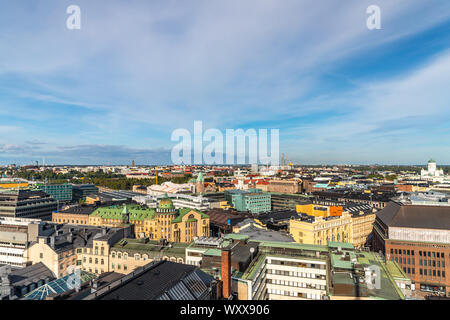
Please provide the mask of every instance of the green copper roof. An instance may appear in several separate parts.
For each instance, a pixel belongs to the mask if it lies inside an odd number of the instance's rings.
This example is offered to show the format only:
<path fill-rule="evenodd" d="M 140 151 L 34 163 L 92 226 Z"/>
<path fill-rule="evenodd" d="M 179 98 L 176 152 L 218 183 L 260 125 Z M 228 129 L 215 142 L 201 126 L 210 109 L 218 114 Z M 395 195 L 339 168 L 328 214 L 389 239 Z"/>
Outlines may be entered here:
<path fill-rule="evenodd" d="M 156 210 L 152 208 L 148 208 L 142 207 L 138 205 L 129 205 L 127 206 L 118 206 L 102 207 L 95 210 L 91 215 L 95 217 L 100 217 L 104 219 L 108 219 L 121 220 L 125 212 L 127 212 L 129 216 L 129 221 L 142 221 L 146 219 L 155 219 Z M 187 214 L 192 211 L 200 213 L 202 218 L 209 218 L 209 216 L 200 211 L 195 209 L 186 208 L 182 208 L 178 210 L 178 216 L 171 223 L 177 223 L 182 221 L 183 216 Z"/>
<path fill-rule="evenodd" d="M 123 218 L 124 213 L 129 214 L 129 221 L 136 220 L 153 219 L 155 213 L 155 209 L 148 208 L 144 208 L 136 205 L 137 206 L 118 206 L 102 207 L 95 210 L 90 216 L 96 216 L 100 217 L 104 219 L 114 219 L 119 220 Z"/>
<path fill-rule="evenodd" d="M 174 209 L 173 201 L 169 198 L 167 194 L 159 201 L 158 208 L 161 209 Z"/>
<path fill-rule="evenodd" d="M 436 163 L 436 162 L 431 156 L 431 159 L 427 162 L 430 163 Z"/>
<path fill-rule="evenodd" d="M 204 177 L 202 172 L 200 172 L 197 177 L 197 180 L 195 181 L 200 182 L 204 182 Z"/>
<path fill-rule="evenodd" d="M 202 218 L 209 218 L 209 216 L 200 211 L 196 209 L 184 208 L 180 208 L 179 210 L 179 214 L 177 218 L 173 220 L 172 219 L 172 223 L 177 223 L 181 222 L 183 217 L 187 214 L 192 211 L 194 211 L 198 213 L 200 213 Z"/>

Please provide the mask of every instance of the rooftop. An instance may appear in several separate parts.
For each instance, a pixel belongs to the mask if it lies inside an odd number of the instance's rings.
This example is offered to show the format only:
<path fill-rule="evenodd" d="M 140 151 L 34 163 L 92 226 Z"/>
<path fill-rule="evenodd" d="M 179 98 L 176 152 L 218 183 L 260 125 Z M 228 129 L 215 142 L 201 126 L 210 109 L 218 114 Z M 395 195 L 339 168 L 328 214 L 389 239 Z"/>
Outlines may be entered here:
<path fill-rule="evenodd" d="M 384 209 L 376 213 L 378 219 L 379 219 L 386 225 L 390 227 L 417 228 L 429 229 L 450 230 L 450 206 L 418 205 L 409 205 L 396 202 L 390 202 Z"/>
<path fill-rule="evenodd" d="M 157 253 L 162 252 L 185 256 L 185 250 L 188 244 L 180 243 L 171 243 L 169 247 L 169 245 L 162 245 L 157 241 L 148 241 L 147 243 L 143 243 L 142 240 L 136 239 L 130 239 L 126 238 L 128 239 L 123 239 L 115 244 L 112 249 L 124 252 L 149 253 Z"/>

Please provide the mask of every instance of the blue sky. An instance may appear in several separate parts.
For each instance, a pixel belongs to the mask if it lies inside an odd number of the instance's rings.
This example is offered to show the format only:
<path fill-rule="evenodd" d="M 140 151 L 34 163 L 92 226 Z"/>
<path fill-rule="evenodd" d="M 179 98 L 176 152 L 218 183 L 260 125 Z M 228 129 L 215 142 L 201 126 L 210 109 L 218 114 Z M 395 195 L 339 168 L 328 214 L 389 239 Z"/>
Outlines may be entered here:
<path fill-rule="evenodd" d="M 0 164 L 14 163 L 27 164 L 45 157 L 48 164 L 117 164 L 124 163 L 153 164 L 167 161 L 171 149 L 176 143 L 170 140 L 172 131 L 178 128 L 193 130 L 193 120 L 202 120 L 205 128 L 255 128 L 280 128 L 280 151 L 298 164 L 353 163 L 423 164 L 431 155 L 441 164 L 450 164 L 450 4 L 448 0 L 348 0 L 302 0 L 132 1 L 38 0 L 18 1 L 0 0 Z M 73 3 L 81 7 L 82 30 L 68 30 L 66 8 Z M 366 8 L 374 3 L 381 7 L 382 30 L 368 30 Z"/>

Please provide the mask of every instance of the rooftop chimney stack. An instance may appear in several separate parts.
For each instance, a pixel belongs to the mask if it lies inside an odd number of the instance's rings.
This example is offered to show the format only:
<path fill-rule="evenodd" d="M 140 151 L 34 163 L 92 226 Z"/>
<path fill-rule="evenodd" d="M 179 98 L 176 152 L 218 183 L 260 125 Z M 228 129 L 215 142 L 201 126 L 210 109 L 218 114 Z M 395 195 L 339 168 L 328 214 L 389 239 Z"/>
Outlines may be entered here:
<path fill-rule="evenodd" d="M 231 295 L 231 250 L 229 249 L 222 249 L 221 256 L 221 276 L 223 284 L 222 285 L 222 294 L 225 299 L 228 299 Z"/>
<path fill-rule="evenodd" d="M 51 236 L 49 240 L 50 244 L 50 246 L 53 250 L 55 247 L 55 237 L 53 236 Z"/>

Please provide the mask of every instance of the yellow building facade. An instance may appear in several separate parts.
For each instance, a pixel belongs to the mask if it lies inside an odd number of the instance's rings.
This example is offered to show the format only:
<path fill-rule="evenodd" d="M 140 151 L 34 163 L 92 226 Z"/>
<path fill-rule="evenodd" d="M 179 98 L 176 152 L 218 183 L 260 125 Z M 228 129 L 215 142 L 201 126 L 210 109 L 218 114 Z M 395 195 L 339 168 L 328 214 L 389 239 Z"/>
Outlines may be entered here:
<path fill-rule="evenodd" d="M 352 219 L 350 213 L 345 213 L 339 217 L 322 218 L 324 217 L 316 217 L 302 220 L 300 219 L 290 220 L 289 227 L 289 232 L 297 243 L 307 244 L 326 245 L 329 241 L 346 242 L 350 242 L 352 238 Z"/>
<path fill-rule="evenodd" d="M 100 208 L 93 212 L 89 217 L 89 224 L 95 226 L 121 227 L 125 224 L 132 224 L 137 238 L 148 238 L 152 240 L 159 240 L 164 239 L 170 242 L 176 242 L 189 243 L 193 241 L 195 237 L 210 236 L 210 221 L 209 216 L 196 209 L 184 208 L 176 209 L 173 204 L 172 200 L 167 197 L 161 199 L 156 209 L 137 206 L 126 206 L 122 207 L 116 206 Z"/>
<path fill-rule="evenodd" d="M 361 213 L 358 215 L 353 215 L 352 218 L 352 233 L 351 231 L 352 238 L 351 242 L 355 248 L 359 248 L 363 247 L 367 244 L 367 240 L 369 236 L 372 232 L 374 223 L 377 215 L 373 212 L 369 213 Z"/>
<path fill-rule="evenodd" d="M 289 231 L 296 242 L 307 244 L 325 245 L 330 241 L 344 242 L 351 243 L 357 248 L 364 247 L 370 234 L 371 234 L 376 216 L 374 212 L 355 214 L 345 212 L 339 217 L 330 217 L 326 218 L 320 217 L 312 217 L 308 219 L 296 219 L 290 220 L 289 227 Z"/>
<path fill-rule="evenodd" d="M 92 273 L 99 274 L 109 271 L 109 259 L 110 245 L 108 240 L 93 240 L 92 247 L 87 246 L 85 247 L 73 248 L 73 246 L 61 247 L 55 248 L 49 243 L 47 238 L 41 236 L 36 244 L 32 245 L 27 251 L 27 260 L 33 264 L 41 262 L 51 270 L 57 278 L 73 273 L 76 268 Z"/>

